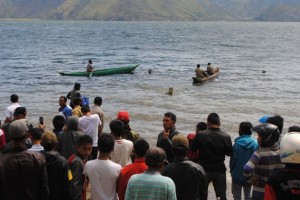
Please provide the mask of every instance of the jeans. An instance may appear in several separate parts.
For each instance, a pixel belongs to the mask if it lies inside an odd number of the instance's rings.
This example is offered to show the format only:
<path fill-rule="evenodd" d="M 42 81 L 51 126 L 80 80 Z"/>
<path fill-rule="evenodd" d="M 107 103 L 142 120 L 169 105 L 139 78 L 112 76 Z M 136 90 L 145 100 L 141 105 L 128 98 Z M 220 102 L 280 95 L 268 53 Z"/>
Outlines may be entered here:
<path fill-rule="evenodd" d="M 241 192 L 243 188 L 244 195 L 244 199 L 246 200 L 250 200 L 251 198 L 251 184 L 247 183 L 243 183 L 243 184 L 239 182 L 232 180 L 232 191 L 233 199 L 236 200 L 240 200 L 242 199 L 242 195 Z"/>
<path fill-rule="evenodd" d="M 210 172 L 208 171 L 206 172 L 207 176 L 207 181 L 208 185 L 212 180 L 213 185 L 216 195 L 217 199 L 223 200 L 227 200 L 226 195 L 226 172 Z"/>

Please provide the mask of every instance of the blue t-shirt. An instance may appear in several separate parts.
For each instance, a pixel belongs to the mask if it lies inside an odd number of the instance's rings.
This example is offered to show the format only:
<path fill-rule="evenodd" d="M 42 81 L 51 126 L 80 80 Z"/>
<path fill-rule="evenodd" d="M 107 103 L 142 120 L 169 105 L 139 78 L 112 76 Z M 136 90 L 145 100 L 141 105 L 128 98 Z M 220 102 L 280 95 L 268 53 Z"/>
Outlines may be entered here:
<path fill-rule="evenodd" d="M 66 105 L 67 106 L 61 107 L 60 106 L 59 111 L 60 115 L 61 115 L 66 119 L 70 116 L 72 116 L 72 108 L 70 106 Z"/>

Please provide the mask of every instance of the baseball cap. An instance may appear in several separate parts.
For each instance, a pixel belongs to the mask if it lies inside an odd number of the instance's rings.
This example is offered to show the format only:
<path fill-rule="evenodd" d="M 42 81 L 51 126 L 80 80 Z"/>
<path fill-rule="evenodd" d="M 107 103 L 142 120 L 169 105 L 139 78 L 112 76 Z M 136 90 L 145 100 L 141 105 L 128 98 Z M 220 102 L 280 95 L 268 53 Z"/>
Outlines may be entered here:
<path fill-rule="evenodd" d="M 172 140 L 172 147 L 175 148 L 189 148 L 189 142 L 187 138 L 184 134 L 178 134 L 174 136 Z"/>
<path fill-rule="evenodd" d="M 126 121 L 130 121 L 129 112 L 125 110 L 121 110 L 118 112 L 117 119 L 119 120 Z"/>
<path fill-rule="evenodd" d="M 267 123 L 268 118 L 272 117 L 268 115 L 265 115 L 259 119 L 258 122 L 263 123 Z"/>
<path fill-rule="evenodd" d="M 20 138 L 26 136 L 28 132 L 27 120 L 25 119 L 18 119 L 20 120 L 16 120 L 11 123 L 9 127 L 9 135 L 13 138 Z"/>

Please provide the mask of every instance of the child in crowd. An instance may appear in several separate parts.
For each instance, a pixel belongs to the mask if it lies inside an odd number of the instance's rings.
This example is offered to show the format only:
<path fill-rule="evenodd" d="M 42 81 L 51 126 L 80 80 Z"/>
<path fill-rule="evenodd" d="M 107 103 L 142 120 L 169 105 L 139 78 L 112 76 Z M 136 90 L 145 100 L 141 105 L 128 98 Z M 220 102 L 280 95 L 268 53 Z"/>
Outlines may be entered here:
<path fill-rule="evenodd" d="M 254 152 L 250 159 L 244 167 L 243 171 L 247 181 L 253 185 L 253 189 L 252 198 L 254 200 L 264 200 L 265 185 L 267 181 L 269 176 L 274 173 L 279 169 L 281 169 L 285 166 L 281 163 L 279 152 L 279 147 L 278 142 L 280 135 L 280 133 L 276 125 L 271 124 L 261 124 L 251 129 L 251 131 L 256 132 L 258 135 L 257 141 L 260 148 Z"/>
<path fill-rule="evenodd" d="M 103 133 L 98 140 L 98 144 L 99 154 L 98 159 L 92 160 L 87 162 L 84 169 L 83 174 L 88 176 L 90 182 L 91 188 L 91 195 L 93 200 L 118 199 L 116 191 L 117 181 L 122 167 L 118 164 L 110 160 L 110 156 L 114 148 L 115 143 L 114 139 L 112 135 Z"/>
<path fill-rule="evenodd" d="M 91 154 L 92 150 L 93 142 L 92 138 L 88 135 L 80 135 L 77 140 L 76 143 L 76 147 L 77 153 L 70 156 L 68 160 L 72 173 L 73 177 L 72 186 L 72 194 L 73 200 L 86 200 L 86 196 L 87 180 L 83 173 L 84 166 L 88 159 L 88 158 Z"/>
<path fill-rule="evenodd" d="M 43 146 L 41 144 L 41 137 L 44 132 L 44 129 L 40 128 L 33 128 L 31 131 L 31 136 L 32 142 L 33 144 L 31 148 L 27 150 L 36 151 L 38 152 L 44 150 Z"/>
<path fill-rule="evenodd" d="M 280 144 L 281 158 L 281 162 L 285 164 L 285 168 L 279 172 L 270 176 L 267 183 L 265 187 L 265 200 L 300 200 L 300 134 L 296 132 L 290 132 L 285 135 L 282 139 Z"/>
<path fill-rule="evenodd" d="M 204 122 L 199 122 L 196 127 L 195 133 L 191 133 L 187 135 L 187 138 L 189 142 L 189 146 L 190 145 L 192 141 L 195 137 L 198 132 L 201 131 L 206 130 L 207 128 L 207 124 Z M 187 154 L 188 159 L 192 161 L 197 162 L 198 160 L 199 154 L 199 150 L 198 150 L 195 152 L 191 150 L 189 150 Z"/>
<path fill-rule="evenodd" d="M 49 195 L 48 199 L 67 200 L 72 200 L 71 193 L 72 173 L 70 169 L 67 161 L 64 157 L 60 156 L 58 152 L 54 151 L 57 141 L 56 135 L 53 132 L 47 131 L 41 136 L 41 144 L 45 150 L 40 152 L 45 156 L 46 162 L 47 173 L 48 175 Z"/>
<path fill-rule="evenodd" d="M 230 171 L 232 178 L 232 190 L 233 198 L 234 200 L 238 200 L 242 199 L 241 196 L 241 192 L 243 188 L 244 194 L 244 199 L 246 200 L 250 200 L 251 198 L 251 184 L 246 182 L 246 178 L 243 175 L 243 168 L 250 158 L 253 155 L 254 151 L 258 149 L 258 145 L 256 140 L 250 135 L 252 135 L 251 128 L 253 127 L 251 123 L 249 122 L 241 122 L 239 126 L 239 135 L 240 136 L 235 139 L 235 143 L 233 146 L 233 153 L 230 159 Z"/>

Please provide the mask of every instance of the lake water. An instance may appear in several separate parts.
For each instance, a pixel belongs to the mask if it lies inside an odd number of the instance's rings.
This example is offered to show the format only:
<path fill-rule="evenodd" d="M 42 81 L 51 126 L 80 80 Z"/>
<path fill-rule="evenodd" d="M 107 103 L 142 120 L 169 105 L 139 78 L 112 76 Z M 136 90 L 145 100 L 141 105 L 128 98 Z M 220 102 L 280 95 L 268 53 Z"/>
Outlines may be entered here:
<path fill-rule="evenodd" d="M 29 113 L 28 118 L 33 123 L 38 123 L 38 116 L 44 116 L 50 127 L 52 118 L 57 113 L 59 96 L 68 94 L 76 81 L 81 83 L 81 93 L 92 100 L 98 95 L 102 97 L 106 120 L 104 131 L 109 132 L 108 124 L 121 108 L 129 110 L 131 117 L 131 126 L 141 135 L 154 143 L 158 134 L 162 129 L 163 114 L 169 110 L 177 115 L 177 129 L 184 134 L 193 132 L 198 121 L 205 121 L 209 113 L 216 112 L 220 115 L 223 129 L 229 133 L 233 140 L 237 135 L 238 124 L 242 121 L 250 121 L 255 125 L 261 116 L 279 114 L 285 118 L 284 130 L 293 125 L 300 125 L 299 112 L 300 56 L 300 23 L 222 22 L 103 22 L 81 21 L 0 21 L 0 66 L 1 72 L 0 81 L 1 93 L 0 97 L 1 117 L 3 121 L 5 108 L 10 104 L 10 96 L 13 92 L 19 95 L 21 105 L 26 106 Z M 67 77 L 59 75 L 59 72 L 81 71 L 85 70 L 88 59 L 92 59 L 96 69 L 139 63 L 140 65 L 133 74 L 116 75 L 99 77 Z M 208 62 L 222 69 L 218 78 L 202 85 L 192 85 L 192 78 L 197 62 L 205 67 Z M 165 95 L 169 87 L 174 87 L 173 96 Z M 148 74 L 150 67 L 153 72 Z"/>

